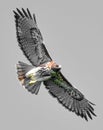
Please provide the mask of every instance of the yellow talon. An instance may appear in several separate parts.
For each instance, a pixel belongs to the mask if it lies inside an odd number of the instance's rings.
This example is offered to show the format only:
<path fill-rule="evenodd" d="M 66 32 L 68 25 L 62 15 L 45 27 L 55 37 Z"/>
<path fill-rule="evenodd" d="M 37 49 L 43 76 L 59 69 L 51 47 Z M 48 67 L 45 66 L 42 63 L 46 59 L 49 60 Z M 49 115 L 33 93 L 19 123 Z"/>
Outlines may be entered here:
<path fill-rule="evenodd" d="M 30 74 L 29 76 L 31 80 L 30 79 L 29 85 L 31 85 L 35 83 L 36 82 L 35 78 L 33 74 Z"/>
<path fill-rule="evenodd" d="M 35 80 L 36 81 L 32 80 L 29 82 L 29 85 L 31 85 L 35 83 L 37 81 Z"/>
<path fill-rule="evenodd" d="M 31 74 L 28 75 L 28 77 L 32 78 L 34 76 L 32 72 Z"/>

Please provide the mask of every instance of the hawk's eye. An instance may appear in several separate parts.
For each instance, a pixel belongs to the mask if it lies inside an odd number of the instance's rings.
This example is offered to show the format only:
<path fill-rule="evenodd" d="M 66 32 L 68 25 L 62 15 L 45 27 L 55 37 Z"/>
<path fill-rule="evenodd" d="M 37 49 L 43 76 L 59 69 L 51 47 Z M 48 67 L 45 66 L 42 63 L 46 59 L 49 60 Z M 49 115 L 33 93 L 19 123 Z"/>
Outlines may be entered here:
<path fill-rule="evenodd" d="M 56 67 L 59 67 L 57 64 Z"/>

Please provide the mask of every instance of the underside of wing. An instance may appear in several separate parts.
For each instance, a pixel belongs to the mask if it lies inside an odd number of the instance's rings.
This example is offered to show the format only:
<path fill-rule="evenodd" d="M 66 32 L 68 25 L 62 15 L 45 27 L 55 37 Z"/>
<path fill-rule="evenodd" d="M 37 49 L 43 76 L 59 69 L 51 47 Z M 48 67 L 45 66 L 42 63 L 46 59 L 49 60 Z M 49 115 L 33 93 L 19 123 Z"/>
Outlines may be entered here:
<path fill-rule="evenodd" d="M 15 17 L 16 27 L 17 37 L 19 44 L 20 47 L 25 55 L 34 66 L 39 66 L 39 65 L 44 63 L 47 62 L 51 61 L 51 57 L 50 57 L 44 44 L 43 43 L 43 39 L 40 31 L 38 27 L 37 28 L 37 24 L 36 19 L 34 14 L 33 13 L 33 18 L 29 10 L 28 11 L 28 8 L 26 12 L 22 7 L 22 10 L 17 9 L 17 11 L 14 11 Z"/>
<path fill-rule="evenodd" d="M 90 119 L 92 119 L 92 115 L 96 116 L 94 112 L 94 108 L 91 106 L 94 105 L 94 104 L 87 100 L 82 93 L 71 85 L 65 78 L 60 71 L 56 76 L 57 77 L 54 77 L 49 80 L 44 82 L 44 84 L 52 95 L 56 98 L 57 98 L 60 103 L 64 106 L 71 111 L 76 113 L 78 116 L 82 116 L 81 117 L 86 119 L 87 121 L 89 116 Z"/>

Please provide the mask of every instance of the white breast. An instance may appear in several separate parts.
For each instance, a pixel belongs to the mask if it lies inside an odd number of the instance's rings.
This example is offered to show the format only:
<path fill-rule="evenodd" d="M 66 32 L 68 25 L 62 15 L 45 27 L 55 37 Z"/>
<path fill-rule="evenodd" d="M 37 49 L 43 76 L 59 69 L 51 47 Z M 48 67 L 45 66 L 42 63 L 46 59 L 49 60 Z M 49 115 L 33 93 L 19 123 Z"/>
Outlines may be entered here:
<path fill-rule="evenodd" d="M 30 74 L 35 75 L 37 71 L 41 69 L 43 67 L 37 67 L 32 69 L 26 73 L 26 77 L 28 77 Z"/>

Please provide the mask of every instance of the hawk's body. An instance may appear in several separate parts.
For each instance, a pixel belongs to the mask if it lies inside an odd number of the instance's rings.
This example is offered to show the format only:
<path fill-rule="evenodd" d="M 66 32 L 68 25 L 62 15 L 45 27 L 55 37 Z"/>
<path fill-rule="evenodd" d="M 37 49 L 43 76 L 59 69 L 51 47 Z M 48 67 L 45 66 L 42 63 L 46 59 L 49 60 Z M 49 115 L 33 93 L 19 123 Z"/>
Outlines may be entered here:
<path fill-rule="evenodd" d="M 44 44 L 43 43 L 43 39 L 40 31 L 37 25 L 36 19 L 34 13 L 32 18 L 28 8 L 26 12 L 23 8 L 21 12 L 18 8 L 16 13 L 14 10 L 16 25 L 17 37 L 19 44 L 20 47 L 25 55 L 32 64 L 33 65 L 28 65 L 22 62 L 19 62 L 18 66 L 17 64 L 18 73 L 18 77 L 22 84 L 26 89 L 32 93 L 38 94 L 39 89 L 42 81 L 46 87 L 53 96 L 56 97 L 61 104 L 71 111 L 76 113 L 78 115 L 87 120 L 87 116 L 92 119 L 92 115 L 96 116 L 94 112 L 94 108 L 92 107 L 93 103 L 92 103 L 85 98 L 83 94 L 71 85 L 68 81 L 63 75 L 60 71 L 60 66 L 53 62 Z"/>

